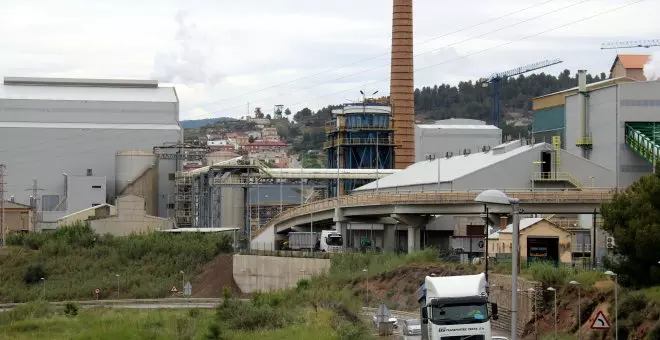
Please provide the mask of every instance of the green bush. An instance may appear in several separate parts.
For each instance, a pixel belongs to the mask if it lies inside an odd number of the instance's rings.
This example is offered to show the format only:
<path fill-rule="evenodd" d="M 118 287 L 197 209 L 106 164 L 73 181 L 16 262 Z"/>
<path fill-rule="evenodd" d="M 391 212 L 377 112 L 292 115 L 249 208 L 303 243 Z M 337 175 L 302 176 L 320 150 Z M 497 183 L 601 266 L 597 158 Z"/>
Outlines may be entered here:
<path fill-rule="evenodd" d="M 76 316 L 78 313 L 78 306 L 75 304 L 71 302 L 69 302 L 65 305 L 64 312 L 66 316 Z"/>
<path fill-rule="evenodd" d="M 170 287 L 181 280 L 180 269 L 189 277 L 196 275 L 202 267 L 224 251 L 231 251 L 232 240 L 229 235 L 212 233 L 153 233 L 119 237 L 95 234 L 88 224 L 79 223 L 47 233 L 14 234 L 8 237 L 8 256 L 0 257 L 0 302 L 23 302 L 40 298 L 43 293 L 39 285 L 41 277 L 47 277 L 47 300 L 79 300 L 95 298 L 94 290 L 99 287 L 101 299 L 117 295 L 116 273 L 120 275 L 119 282 L 122 298 L 155 298 L 168 296 Z"/>
<path fill-rule="evenodd" d="M 35 284 L 40 282 L 41 278 L 45 278 L 46 277 L 45 272 L 42 265 L 40 264 L 36 264 L 34 265 L 30 265 L 25 272 L 23 280 L 25 284 Z"/>
<path fill-rule="evenodd" d="M 222 307 L 218 309 L 218 318 L 224 322 L 229 328 L 234 329 L 249 330 L 282 328 L 292 323 L 294 318 L 290 308 L 276 308 L 266 304 L 256 304 L 254 303 L 248 304 L 241 301 L 231 300 L 226 307 Z"/>
<path fill-rule="evenodd" d="M 649 330 L 647 337 L 648 340 L 660 340 L 660 320 L 657 320 Z"/>
<path fill-rule="evenodd" d="M 618 312 L 619 319 L 626 319 L 630 315 L 637 311 L 643 311 L 645 308 L 648 302 L 645 295 L 641 292 L 633 292 L 623 296 L 620 301 L 619 306 L 619 314 Z"/>
<path fill-rule="evenodd" d="M 48 317 L 56 314 L 57 312 L 55 308 L 50 304 L 46 302 L 39 301 L 37 302 L 31 302 L 19 305 L 6 312 L 0 313 L 0 325 L 5 325 L 21 321 Z"/>

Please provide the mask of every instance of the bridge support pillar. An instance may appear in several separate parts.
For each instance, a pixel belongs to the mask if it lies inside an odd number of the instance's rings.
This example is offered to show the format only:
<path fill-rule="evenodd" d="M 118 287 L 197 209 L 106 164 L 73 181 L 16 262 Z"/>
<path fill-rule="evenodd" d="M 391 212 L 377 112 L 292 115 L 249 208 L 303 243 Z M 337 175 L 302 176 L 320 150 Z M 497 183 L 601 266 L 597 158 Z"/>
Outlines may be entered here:
<path fill-rule="evenodd" d="M 429 216 L 424 215 L 402 214 L 392 214 L 391 217 L 403 224 L 408 225 L 408 233 L 407 237 L 408 247 L 408 253 L 416 251 L 420 249 L 420 241 L 421 237 L 420 226 L 427 224 L 429 220 Z"/>
<path fill-rule="evenodd" d="M 393 252 L 395 251 L 397 239 L 396 238 L 396 230 L 395 225 L 385 224 L 383 226 L 384 228 L 383 233 L 384 231 L 383 240 L 383 250 L 387 252 Z"/>
<path fill-rule="evenodd" d="M 420 249 L 420 229 L 412 226 L 408 226 L 408 235 L 407 239 L 408 243 L 408 252 L 409 254 L 416 251 Z"/>

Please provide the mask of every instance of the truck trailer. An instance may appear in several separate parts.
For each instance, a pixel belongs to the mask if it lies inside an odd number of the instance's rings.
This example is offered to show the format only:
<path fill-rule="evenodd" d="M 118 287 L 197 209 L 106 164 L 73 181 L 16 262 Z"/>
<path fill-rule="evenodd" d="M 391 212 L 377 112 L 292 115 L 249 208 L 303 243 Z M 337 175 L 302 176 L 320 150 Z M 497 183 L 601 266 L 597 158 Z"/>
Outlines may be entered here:
<path fill-rule="evenodd" d="M 460 339 L 479 340 L 491 340 L 491 320 L 497 320 L 497 304 L 491 302 L 491 310 L 489 314 L 489 301 L 487 291 L 487 285 L 485 273 L 474 275 L 450 276 L 441 277 L 426 276 L 424 284 L 417 291 L 417 298 L 420 305 L 420 318 L 422 325 L 422 340 L 456 340 Z"/>

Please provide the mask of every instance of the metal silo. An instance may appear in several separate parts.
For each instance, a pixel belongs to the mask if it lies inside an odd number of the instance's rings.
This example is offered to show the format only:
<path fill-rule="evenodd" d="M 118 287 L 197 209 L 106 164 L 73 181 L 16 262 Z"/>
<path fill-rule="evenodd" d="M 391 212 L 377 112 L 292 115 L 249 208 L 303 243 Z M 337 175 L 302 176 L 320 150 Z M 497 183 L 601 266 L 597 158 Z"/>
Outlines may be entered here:
<path fill-rule="evenodd" d="M 115 158 L 115 192 L 119 195 L 127 186 L 131 184 L 148 169 L 154 167 L 156 163 L 156 158 L 153 152 L 144 150 L 128 150 L 117 152 Z"/>

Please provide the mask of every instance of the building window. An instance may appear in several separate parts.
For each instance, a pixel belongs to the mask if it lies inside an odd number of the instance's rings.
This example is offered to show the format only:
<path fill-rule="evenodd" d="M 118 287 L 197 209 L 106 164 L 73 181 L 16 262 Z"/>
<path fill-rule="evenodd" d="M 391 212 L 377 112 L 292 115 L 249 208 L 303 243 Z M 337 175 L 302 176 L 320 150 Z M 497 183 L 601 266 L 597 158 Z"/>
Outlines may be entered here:
<path fill-rule="evenodd" d="M 100 185 L 93 185 L 92 188 L 96 189 L 100 189 L 103 187 Z"/>
<path fill-rule="evenodd" d="M 175 179 L 175 173 L 170 173 L 169 172 L 168 177 L 170 181 L 174 181 Z"/>
<path fill-rule="evenodd" d="M 167 209 L 175 209 L 175 204 L 173 203 L 168 203 L 167 205 Z"/>

